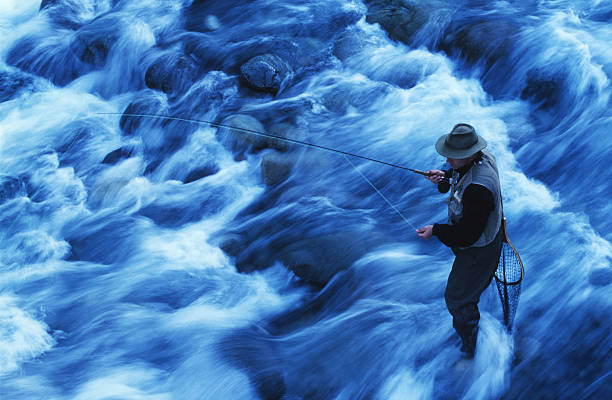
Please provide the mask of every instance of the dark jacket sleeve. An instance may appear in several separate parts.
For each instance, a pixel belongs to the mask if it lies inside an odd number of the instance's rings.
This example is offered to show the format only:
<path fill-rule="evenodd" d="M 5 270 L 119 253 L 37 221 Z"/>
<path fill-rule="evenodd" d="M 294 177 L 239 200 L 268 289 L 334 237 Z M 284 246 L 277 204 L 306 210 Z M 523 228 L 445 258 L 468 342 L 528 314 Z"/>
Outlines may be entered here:
<path fill-rule="evenodd" d="M 464 190 L 463 201 L 463 216 L 457 224 L 434 224 L 433 231 L 433 235 L 437 236 L 442 243 L 451 248 L 462 247 L 467 247 L 475 243 L 482 234 L 486 226 L 489 215 L 494 209 L 493 195 L 488 189 L 481 185 L 475 184 L 471 184 Z"/>

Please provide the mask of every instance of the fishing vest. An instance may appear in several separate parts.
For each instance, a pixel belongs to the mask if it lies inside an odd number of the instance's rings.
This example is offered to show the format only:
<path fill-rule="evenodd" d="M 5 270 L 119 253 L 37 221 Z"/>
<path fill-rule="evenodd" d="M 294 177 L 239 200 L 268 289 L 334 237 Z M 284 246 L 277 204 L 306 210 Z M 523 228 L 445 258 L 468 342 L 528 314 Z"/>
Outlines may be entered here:
<path fill-rule="evenodd" d="M 449 224 L 457 224 L 461 218 L 463 213 L 463 207 L 462 200 L 465 189 L 471 184 L 476 184 L 481 185 L 488 189 L 493 195 L 494 209 L 489 216 L 484 230 L 480 237 L 470 247 L 482 247 L 492 242 L 499 230 L 501 225 L 502 213 L 500 185 L 498 171 L 494 157 L 483 149 L 481 160 L 475 162 L 469 170 L 458 180 L 458 172 L 453 170 L 452 181 L 453 182 L 448 201 Z"/>

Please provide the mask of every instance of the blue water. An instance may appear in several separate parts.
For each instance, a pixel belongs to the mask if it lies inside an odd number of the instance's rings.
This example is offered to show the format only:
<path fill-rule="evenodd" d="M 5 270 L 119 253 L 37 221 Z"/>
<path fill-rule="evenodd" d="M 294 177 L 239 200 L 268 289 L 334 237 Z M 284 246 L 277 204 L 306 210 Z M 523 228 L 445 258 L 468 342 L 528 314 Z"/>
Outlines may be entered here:
<path fill-rule="evenodd" d="M 232 1 L 80 0 L 30 1 L 5 0 L 0 4 L 0 301 L 0 399 L 530 399 L 598 399 L 612 396 L 612 178 L 611 101 L 612 51 L 612 3 L 603 1 L 440 2 L 408 44 L 390 39 L 379 25 L 366 22 L 367 5 L 360 1 Z M 456 338 L 442 297 L 453 254 L 436 240 L 418 239 L 413 228 L 445 219 L 444 197 L 421 175 L 353 158 L 357 171 L 339 155 L 300 147 L 235 150 L 230 133 L 204 124 L 121 117 L 125 112 L 167 114 L 219 123 L 238 113 L 256 118 L 265 132 L 283 128 L 287 136 L 419 169 L 440 168 L 444 161 L 434 150 L 434 141 L 459 121 L 473 124 L 498 160 L 510 236 L 525 263 L 526 275 L 512 335 L 504 329 L 494 286 L 481 297 L 481 327 L 475 361 L 462 366 Z M 275 53 L 291 67 L 275 95 L 248 89 L 240 77 L 240 67 L 254 56 Z M 447 37 L 460 36 L 464 26 L 497 18 L 509 27 L 488 54 L 475 57 Z M 292 166 L 282 183 L 267 186 L 261 171 L 268 157 L 280 155 Z M 305 257 L 315 269 L 316 284 L 304 283 L 299 264 Z M 359 174 L 365 175 L 404 216 L 403 220 Z M 340 54 L 338 42 L 355 37 L 359 44 Z"/>

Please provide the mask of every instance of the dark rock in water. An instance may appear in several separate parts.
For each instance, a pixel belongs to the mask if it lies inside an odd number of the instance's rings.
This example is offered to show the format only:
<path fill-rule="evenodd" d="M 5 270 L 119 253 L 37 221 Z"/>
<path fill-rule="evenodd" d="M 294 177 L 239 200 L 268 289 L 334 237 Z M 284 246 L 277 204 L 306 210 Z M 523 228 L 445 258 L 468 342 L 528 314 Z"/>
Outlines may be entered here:
<path fill-rule="evenodd" d="M 272 54 L 267 54 L 254 57 L 241 67 L 241 76 L 248 86 L 255 90 L 276 94 L 281 90 L 282 86 L 286 85 L 293 72 L 290 66 L 284 60 L 277 56 Z"/>
<path fill-rule="evenodd" d="M 26 190 L 24 182 L 21 179 L 7 175 L 0 174 L 0 205 L 7 201 L 20 195 L 26 195 Z"/>
<path fill-rule="evenodd" d="M 465 58 L 469 63 L 476 63 L 483 60 L 488 68 L 499 59 L 508 55 L 512 49 L 515 35 L 519 32 L 519 27 L 516 22 L 509 18 L 496 18 L 491 20 L 471 22 L 467 23 L 461 20 L 454 21 L 449 27 L 448 33 L 439 46 L 450 55 L 459 55 Z"/>
<path fill-rule="evenodd" d="M 131 116 L 126 114 L 131 114 L 140 115 L 144 114 L 151 115 L 165 115 L 167 112 L 167 106 L 165 96 L 157 92 L 148 90 L 139 96 L 126 107 L 120 120 L 120 127 L 124 135 L 132 135 L 145 121 L 155 121 L 155 119 L 147 119 L 148 117 Z"/>
<path fill-rule="evenodd" d="M 227 233 L 218 239 L 220 243 L 219 246 L 224 252 L 233 257 L 237 256 L 245 250 L 247 246 L 243 238 L 240 234 L 234 233 Z"/>
<path fill-rule="evenodd" d="M 219 166 L 212 162 L 208 164 L 197 168 L 190 171 L 184 179 L 183 182 L 188 183 L 196 181 L 205 177 L 210 176 L 216 174 L 219 170 Z"/>
<path fill-rule="evenodd" d="M 238 114 L 229 117 L 222 121 L 221 125 L 229 126 L 219 128 L 216 133 L 217 140 L 223 144 L 228 149 L 233 152 L 236 157 L 255 149 L 262 149 L 266 147 L 268 138 L 251 133 L 239 131 L 242 129 L 254 132 L 264 132 L 264 127 L 257 119 L 251 116 L 242 114 Z"/>
<path fill-rule="evenodd" d="M 429 17 L 428 10 L 421 2 L 406 0 L 367 0 L 368 12 L 366 21 L 373 24 L 378 23 L 388 33 L 390 38 L 401 41 L 405 43 L 410 43 L 413 36 L 427 22 Z"/>
<path fill-rule="evenodd" d="M 265 184 L 269 186 L 274 186 L 280 184 L 288 178 L 294 165 L 294 161 L 293 157 L 287 154 L 283 154 L 276 152 L 269 152 L 263 156 L 261 166 L 262 178 Z"/>
<path fill-rule="evenodd" d="M 167 53 L 156 60 L 147 70 L 145 76 L 145 84 L 150 88 L 160 90 L 172 96 L 177 95 L 182 95 L 193 83 L 198 77 L 200 73 L 199 67 L 193 58 L 183 53 Z"/>
<path fill-rule="evenodd" d="M 18 96 L 21 92 L 29 90 L 33 87 L 34 80 L 29 76 L 18 72 L 0 71 L 0 102 L 8 101 Z"/>
<path fill-rule="evenodd" d="M 292 140 L 303 141 L 305 135 L 303 131 L 294 125 L 284 122 L 271 125 L 268 131 L 269 134 L 280 138 L 284 138 Z M 284 152 L 288 150 L 294 150 L 298 149 L 300 145 L 279 139 L 266 138 L 266 148 L 272 148 L 281 152 Z M 287 113 L 287 110 L 283 110 L 283 113 Z"/>
<path fill-rule="evenodd" d="M 134 147 L 122 147 L 115 150 L 106 155 L 102 162 L 104 164 L 114 164 L 121 160 L 126 159 L 132 156 L 134 152 Z"/>
<path fill-rule="evenodd" d="M 609 267 L 607 268 L 596 269 L 592 271 L 589 277 L 589 281 L 593 286 L 600 287 L 606 286 L 612 284 L 612 268 Z"/>
<path fill-rule="evenodd" d="M 95 19 L 82 27 L 77 32 L 70 46 L 71 50 L 75 56 L 85 63 L 91 65 L 96 68 L 102 67 L 105 65 L 107 57 L 112 47 L 119 38 L 124 26 L 123 20 L 117 15 L 107 14 Z"/>
<path fill-rule="evenodd" d="M 557 104 L 562 92 L 562 83 L 560 77 L 553 72 L 549 71 L 534 69 L 532 69 L 527 72 L 525 86 L 521 94 L 521 99 L 526 100 L 528 99 L 536 103 L 539 103 L 539 106 L 543 108 L 549 108 Z"/>
<path fill-rule="evenodd" d="M 347 231 L 330 233 L 310 238 L 303 239 L 290 244 L 283 249 L 280 254 L 280 260 L 297 276 L 307 282 L 319 285 L 324 285 L 337 273 L 348 268 L 363 255 L 385 240 L 378 235 L 369 235 L 365 237 L 347 229 Z"/>

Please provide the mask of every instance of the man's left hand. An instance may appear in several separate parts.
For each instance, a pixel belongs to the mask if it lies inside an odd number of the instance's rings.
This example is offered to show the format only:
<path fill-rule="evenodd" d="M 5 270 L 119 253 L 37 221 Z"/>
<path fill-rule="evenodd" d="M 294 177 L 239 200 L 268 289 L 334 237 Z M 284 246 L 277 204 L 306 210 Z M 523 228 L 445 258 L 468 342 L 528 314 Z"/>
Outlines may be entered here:
<path fill-rule="evenodd" d="M 423 238 L 423 239 L 427 240 L 431 238 L 433 233 L 433 225 L 428 225 L 421 228 L 416 231 L 419 237 Z"/>

